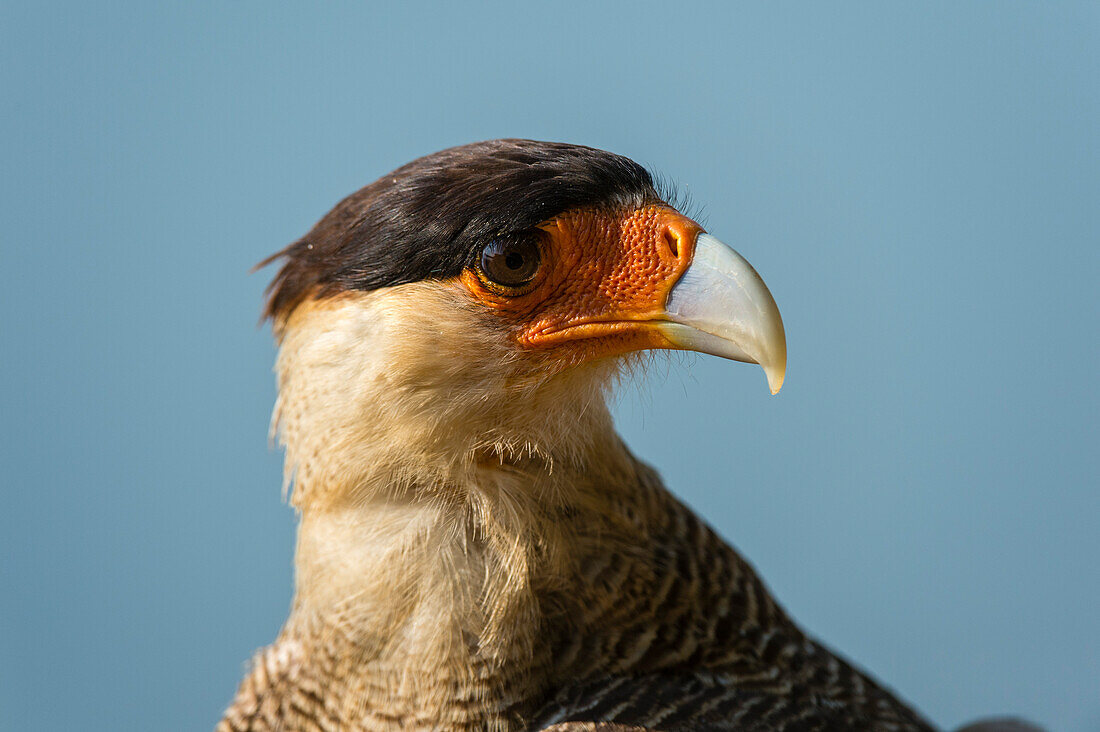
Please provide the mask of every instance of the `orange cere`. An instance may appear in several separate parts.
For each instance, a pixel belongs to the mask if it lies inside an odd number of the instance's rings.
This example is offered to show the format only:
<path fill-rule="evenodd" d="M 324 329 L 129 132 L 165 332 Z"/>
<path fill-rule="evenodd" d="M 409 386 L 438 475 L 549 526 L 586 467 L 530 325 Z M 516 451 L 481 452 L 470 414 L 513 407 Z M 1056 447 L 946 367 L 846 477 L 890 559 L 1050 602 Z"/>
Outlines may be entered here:
<path fill-rule="evenodd" d="M 665 205 L 652 205 L 637 209 L 615 210 L 588 208 L 571 210 L 539 226 L 543 236 L 540 242 L 542 265 L 529 289 L 513 296 L 489 288 L 474 271 L 466 270 L 460 280 L 479 302 L 496 310 L 508 323 L 520 345 L 529 349 L 563 348 L 584 359 L 619 354 L 642 349 L 675 347 L 652 324 L 667 320 L 664 309 L 670 292 L 692 261 L 696 236 L 703 230 L 697 223 Z"/>

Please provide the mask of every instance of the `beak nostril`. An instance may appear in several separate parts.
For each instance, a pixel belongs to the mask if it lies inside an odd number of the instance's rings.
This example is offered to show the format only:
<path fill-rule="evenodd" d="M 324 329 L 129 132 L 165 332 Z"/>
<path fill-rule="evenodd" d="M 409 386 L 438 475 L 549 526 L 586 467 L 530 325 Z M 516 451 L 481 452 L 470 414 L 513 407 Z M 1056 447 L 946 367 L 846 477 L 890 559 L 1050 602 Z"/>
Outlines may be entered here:
<path fill-rule="evenodd" d="M 679 238 L 670 228 L 666 228 L 663 233 L 664 241 L 673 257 L 678 259 L 679 255 Z"/>

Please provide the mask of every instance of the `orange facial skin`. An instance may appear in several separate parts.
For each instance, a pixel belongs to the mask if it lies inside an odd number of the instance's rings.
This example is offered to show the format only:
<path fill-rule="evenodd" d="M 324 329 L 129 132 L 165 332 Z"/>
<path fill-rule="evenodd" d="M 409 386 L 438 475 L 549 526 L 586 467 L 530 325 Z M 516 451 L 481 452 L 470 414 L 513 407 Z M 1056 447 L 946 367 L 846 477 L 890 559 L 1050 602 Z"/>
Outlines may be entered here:
<path fill-rule="evenodd" d="M 653 325 L 668 319 L 664 310 L 670 292 L 692 261 L 695 238 L 703 229 L 696 223 L 668 206 L 654 205 L 634 210 L 577 209 L 565 213 L 537 227 L 545 234 L 541 242 L 541 266 L 533 281 L 516 295 L 487 284 L 474 269 L 465 270 L 459 280 L 478 302 L 493 309 L 509 324 L 519 345 L 529 350 L 557 350 L 572 361 L 619 355 L 636 350 L 675 347 Z"/>

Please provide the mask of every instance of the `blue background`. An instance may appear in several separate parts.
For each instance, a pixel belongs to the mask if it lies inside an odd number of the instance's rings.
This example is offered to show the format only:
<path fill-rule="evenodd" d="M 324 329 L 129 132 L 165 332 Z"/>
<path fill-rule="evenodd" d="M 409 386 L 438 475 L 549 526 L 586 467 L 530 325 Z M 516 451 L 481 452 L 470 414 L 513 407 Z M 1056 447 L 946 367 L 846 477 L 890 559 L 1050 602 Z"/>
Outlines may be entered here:
<path fill-rule="evenodd" d="M 618 423 L 628 442 L 750 558 L 795 617 L 947 727 L 990 712 L 1019 712 L 1056 730 L 1100 730 L 1100 517 L 1097 371 L 1100 315 L 1100 6 L 1094 3 L 621 3 L 282 7 L 268 3 L 7 3 L 0 19 L 0 188 L 3 507 L 0 522 L 0 729 L 209 730 L 230 698 L 251 651 L 274 638 L 291 600 L 294 516 L 280 500 L 281 458 L 265 438 L 274 395 L 270 333 L 255 326 L 269 271 L 249 276 L 250 265 L 301 234 L 342 196 L 416 156 L 455 144 L 507 135 L 573 141 L 625 153 L 670 178 L 704 208 L 707 228 L 742 252 L 765 276 L 784 314 L 791 353 L 787 384 L 772 399 L 759 369 L 710 358 L 676 355 L 618 398 Z"/>

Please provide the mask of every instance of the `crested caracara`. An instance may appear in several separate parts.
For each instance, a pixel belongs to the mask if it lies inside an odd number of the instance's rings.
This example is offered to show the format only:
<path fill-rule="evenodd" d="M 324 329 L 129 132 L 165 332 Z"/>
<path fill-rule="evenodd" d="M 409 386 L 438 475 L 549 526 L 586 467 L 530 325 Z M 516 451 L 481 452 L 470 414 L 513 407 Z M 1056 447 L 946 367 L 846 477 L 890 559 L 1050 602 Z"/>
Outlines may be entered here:
<path fill-rule="evenodd" d="M 408 163 L 341 201 L 308 234 L 271 258 L 283 264 L 270 287 L 266 310 L 280 344 L 275 424 L 286 451 L 286 479 L 300 515 L 293 608 L 276 642 L 257 654 L 218 730 L 538 730 L 553 726 L 592 730 L 594 722 L 662 730 L 926 730 L 930 726 L 903 701 L 798 629 L 746 562 L 663 486 L 656 472 L 633 456 L 616 433 L 605 401 L 609 386 L 640 350 L 683 348 L 762 365 L 773 394 L 785 379 L 786 347 L 781 317 L 769 290 L 748 262 L 662 198 L 646 170 L 625 157 L 578 145 L 498 139 L 450 149 Z"/>

